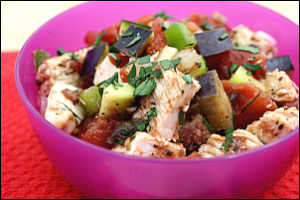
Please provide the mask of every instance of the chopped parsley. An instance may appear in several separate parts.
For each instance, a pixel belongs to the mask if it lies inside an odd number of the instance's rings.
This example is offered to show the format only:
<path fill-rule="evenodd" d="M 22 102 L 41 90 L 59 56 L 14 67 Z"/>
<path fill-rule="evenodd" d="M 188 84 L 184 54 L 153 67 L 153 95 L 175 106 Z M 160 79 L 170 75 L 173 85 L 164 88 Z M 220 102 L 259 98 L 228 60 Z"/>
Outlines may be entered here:
<path fill-rule="evenodd" d="M 70 55 L 71 59 L 73 59 L 82 64 L 83 62 L 80 60 L 75 56 L 75 52 L 72 53 L 73 52 L 66 51 L 62 49 L 62 48 L 58 46 L 57 49 L 57 56 L 62 56 L 60 55 L 71 53 L 71 57 Z"/>
<path fill-rule="evenodd" d="M 251 70 L 252 73 L 255 74 L 256 74 L 257 70 L 262 69 L 264 68 L 260 65 L 250 64 L 245 64 L 241 66 L 243 67 L 243 68 Z"/>
<path fill-rule="evenodd" d="M 256 100 L 260 95 L 260 91 L 259 94 L 252 100 L 242 109 L 241 113 L 242 113 Z"/>
<path fill-rule="evenodd" d="M 230 101 L 232 102 L 238 95 L 239 97 L 239 93 L 237 94 L 233 94 L 235 93 L 231 94 Z"/>
<path fill-rule="evenodd" d="M 202 111 L 199 111 L 200 115 L 202 116 L 203 120 L 211 134 L 213 134 L 213 130 L 209 124 L 207 120 L 202 113 Z"/>
<path fill-rule="evenodd" d="M 83 120 L 73 111 L 68 107 L 65 103 L 61 102 L 73 115 L 73 116 L 77 118 L 81 121 Z"/>
<path fill-rule="evenodd" d="M 189 84 L 193 83 L 192 82 L 192 76 L 190 75 L 185 75 L 183 76 L 182 77 L 183 81 L 184 80 Z"/>
<path fill-rule="evenodd" d="M 253 56 L 252 58 L 248 58 L 247 61 L 252 61 L 256 58 Z"/>
<path fill-rule="evenodd" d="M 199 65 L 199 69 L 200 68 L 202 67 L 202 63 L 200 62 L 194 62 Z"/>
<path fill-rule="evenodd" d="M 226 130 L 225 129 L 225 133 L 226 139 L 224 144 L 223 142 L 222 146 L 224 146 L 224 149 L 226 155 L 229 147 L 229 143 L 230 145 L 233 135 L 234 131 L 234 127 L 232 125 L 231 127 Z"/>
<path fill-rule="evenodd" d="M 137 62 L 135 61 L 131 61 L 124 66 L 125 67 L 126 67 L 132 64 L 135 64 Z"/>
<path fill-rule="evenodd" d="M 241 46 L 243 47 L 238 47 L 234 48 L 234 50 L 238 50 L 243 51 L 250 52 L 254 54 L 256 54 L 260 53 L 260 50 L 256 48 L 249 46 Z"/>
<path fill-rule="evenodd" d="M 161 25 L 163 30 L 166 30 L 167 29 L 163 23 L 161 22 L 160 22 L 157 24 Z"/>
<path fill-rule="evenodd" d="M 153 79 L 153 78 L 153 77 L 146 80 L 137 86 L 133 94 L 135 96 L 145 96 L 149 97 L 149 96 L 152 92 L 156 85 L 156 83 Z"/>
<path fill-rule="evenodd" d="M 97 33 L 97 37 L 94 43 L 95 46 L 99 46 L 100 43 L 102 38 L 104 37 L 106 32 L 105 31 L 104 29 L 102 33 L 100 37 Z"/>
<path fill-rule="evenodd" d="M 239 47 L 239 44 L 236 42 L 233 44 L 237 47 Z"/>
<path fill-rule="evenodd" d="M 155 20 L 158 16 L 159 17 L 163 19 L 174 19 L 174 17 L 170 16 L 166 16 L 165 13 L 167 11 L 163 10 L 155 14 L 154 18 Z"/>
<path fill-rule="evenodd" d="M 243 54 L 241 54 L 241 57 L 244 61 L 244 57 Z"/>
<path fill-rule="evenodd" d="M 233 114 L 232 118 L 233 116 L 233 122 L 235 122 L 235 114 Z"/>
<path fill-rule="evenodd" d="M 138 35 L 125 47 L 129 47 L 133 45 L 139 41 L 141 40 L 141 36 L 139 35 Z"/>
<path fill-rule="evenodd" d="M 182 59 L 183 58 L 179 57 L 177 59 L 170 61 L 171 63 L 171 67 L 173 68 L 177 67 L 178 63 L 179 65 Z"/>
<path fill-rule="evenodd" d="M 118 137 L 118 142 L 120 145 L 124 145 L 125 141 L 126 140 L 123 140 L 119 138 Z"/>
<path fill-rule="evenodd" d="M 214 30 L 214 28 L 211 24 L 207 24 L 205 28 L 206 30 L 209 29 L 210 30 Z"/>
<path fill-rule="evenodd" d="M 159 70 L 155 70 L 157 71 L 153 71 L 152 74 L 152 75 L 158 79 L 161 79 L 159 78 L 163 77 L 163 75 L 161 71 Z"/>
<path fill-rule="evenodd" d="M 36 83 L 39 87 L 41 84 L 41 82 L 37 79 L 36 78 Z"/>
<path fill-rule="evenodd" d="M 133 132 L 125 129 L 121 131 L 121 134 L 127 136 L 133 133 Z"/>
<path fill-rule="evenodd" d="M 133 35 L 133 31 L 129 31 L 131 32 L 125 33 L 122 35 L 121 36 L 121 37 L 125 37 L 132 36 Z"/>
<path fill-rule="evenodd" d="M 133 87 L 137 87 L 139 82 L 140 81 L 136 79 L 136 67 L 134 63 L 129 74 L 127 78 L 128 81 L 130 85 L 135 86 Z"/>
<path fill-rule="evenodd" d="M 137 136 L 133 135 L 135 136 L 130 137 L 130 140 L 136 139 L 134 138 Z"/>
<path fill-rule="evenodd" d="M 114 59 L 116 64 L 117 69 L 118 68 L 122 61 L 121 59 L 117 59 L 117 58 L 116 54 L 111 54 L 110 57 Z"/>
<path fill-rule="evenodd" d="M 227 38 L 228 36 L 229 38 L 229 34 L 226 32 L 222 34 L 219 38 L 219 40 L 223 40 Z"/>
<path fill-rule="evenodd" d="M 148 56 L 145 56 L 141 58 L 140 59 L 138 63 L 139 64 L 145 64 L 150 63 L 150 55 L 146 55 Z"/>
<path fill-rule="evenodd" d="M 206 28 L 206 24 L 208 19 L 208 17 L 206 17 L 201 25 L 201 27 L 205 32 Z"/>
<path fill-rule="evenodd" d="M 138 124 L 135 124 L 135 127 L 140 131 L 144 131 L 146 127 L 152 119 L 153 117 L 157 117 L 157 114 L 156 107 L 152 107 L 149 111 L 146 112 L 145 117 L 146 115 L 148 119 L 147 119 L 142 122 Z M 152 125 L 149 130 L 149 132 L 152 128 Z"/>
<path fill-rule="evenodd" d="M 229 73 L 232 75 L 234 72 L 239 66 L 235 64 L 232 64 L 229 70 Z"/>
<path fill-rule="evenodd" d="M 246 74 L 250 76 L 252 75 L 252 72 L 251 71 L 247 71 L 247 73 Z"/>
<path fill-rule="evenodd" d="M 136 54 L 136 52 L 132 51 L 128 53 L 131 54 L 133 56 L 137 55 Z"/>
<path fill-rule="evenodd" d="M 159 62 L 161 63 L 161 65 L 164 70 L 165 71 L 169 69 L 170 69 L 170 61 L 168 60 L 163 60 Z"/>
<path fill-rule="evenodd" d="M 108 87 L 111 83 L 115 90 L 118 90 L 117 85 L 118 87 L 122 87 L 124 86 L 119 83 L 118 82 L 118 72 L 116 72 L 113 76 L 108 79 L 104 81 L 103 81 L 96 86 L 99 87 L 102 85 L 105 85 L 103 86 Z"/>
<path fill-rule="evenodd" d="M 183 125 L 184 121 L 184 119 L 185 113 L 182 111 L 180 111 L 179 116 L 179 125 Z"/>

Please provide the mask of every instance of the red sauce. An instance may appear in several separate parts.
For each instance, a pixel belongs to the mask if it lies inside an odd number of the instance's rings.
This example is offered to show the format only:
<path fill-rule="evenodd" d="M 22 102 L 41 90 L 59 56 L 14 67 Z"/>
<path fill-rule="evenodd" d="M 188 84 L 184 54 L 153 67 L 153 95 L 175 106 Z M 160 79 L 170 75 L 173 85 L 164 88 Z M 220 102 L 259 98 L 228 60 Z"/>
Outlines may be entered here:
<path fill-rule="evenodd" d="M 160 22 L 164 22 L 164 20 L 162 18 L 158 17 L 153 22 L 152 26 L 151 31 L 154 31 L 154 37 L 155 37 L 153 42 L 148 46 L 146 52 L 151 55 L 157 52 L 162 50 L 165 46 L 165 39 L 164 30 L 163 30 L 161 25 L 159 25 Z"/>
<path fill-rule="evenodd" d="M 233 83 L 229 81 L 222 81 L 225 91 L 230 99 L 232 94 L 239 94 L 231 103 L 232 108 L 235 115 L 235 119 L 234 124 L 235 129 L 245 129 L 248 125 L 257 120 L 264 115 L 265 112 L 269 111 L 273 111 L 277 109 L 277 105 L 271 99 L 267 94 L 253 84 L 251 83 L 245 83 L 238 85 Z M 250 104 L 248 108 L 242 112 L 245 107 L 260 93 L 260 94 L 254 102 Z"/>
<path fill-rule="evenodd" d="M 236 64 L 240 66 L 244 64 L 257 64 L 261 65 L 264 69 L 257 70 L 256 74 L 253 76 L 258 80 L 262 78 L 262 77 L 266 72 L 267 68 L 266 63 L 266 58 L 264 55 L 258 54 L 254 54 L 250 52 L 240 51 L 231 50 L 226 52 L 219 54 L 211 56 L 205 58 L 207 66 L 210 70 L 215 69 L 216 69 L 221 80 L 227 80 L 231 78 L 231 73 L 230 75 L 229 70 L 232 64 Z M 248 59 L 254 57 L 256 58 L 252 61 L 248 61 Z"/>

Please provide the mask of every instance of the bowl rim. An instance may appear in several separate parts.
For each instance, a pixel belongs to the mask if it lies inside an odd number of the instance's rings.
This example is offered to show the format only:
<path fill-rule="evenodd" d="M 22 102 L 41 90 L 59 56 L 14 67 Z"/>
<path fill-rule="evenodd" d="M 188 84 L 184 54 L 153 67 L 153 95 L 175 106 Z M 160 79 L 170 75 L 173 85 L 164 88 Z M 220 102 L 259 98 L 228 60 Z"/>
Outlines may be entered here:
<path fill-rule="evenodd" d="M 67 12 L 83 5 L 89 4 L 94 2 L 86 2 L 66 10 L 52 18 L 45 23 L 36 30 L 32 34 L 26 41 L 21 49 L 18 54 L 15 65 L 15 81 L 17 90 L 24 105 L 27 111 L 28 111 L 39 120 L 42 124 L 48 128 L 53 132 L 58 135 L 63 137 L 75 145 L 83 145 L 82 149 L 83 148 L 89 149 L 89 151 L 94 151 L 100 154 L 105 154 L 123 159 L 133 160 L 136 162 L 149 162 L 166 164 L 169 163 L 184 165 L 194 163 L 200 164 L 204 163 L 208 163 L 224 161 L 233 160 L 245 157 L 249 155 L 255 154 L 259 152 L 266 151 L 272 148 L 274 148 L 282 143 L 286 142 L 292 138 L 299 136 L 299 127 L 287 135 L 272 142 L 259 147 L 242 152 L 233 154 L 226 155 L 218 157 L 201 159 L 202 158 L 184 159 L 156 159 L 145 157 L 128 155 L 112 151 L 109 149 L 92 144 L 66 133 L 60 129 L 56 127 L 46 120 L 34 107 L 29 101 L 26 95 L 22 83 L 21 85 L 20 76 L 21 76 L 19 72 L 21 67 L 21 61 L 24 50 L 27 45 L 36 34 L 41 29 L 45 26 L 51 21 L 59 17 Z M 288 22 L 293 24 L 293 26 L 300 26 L 286 17 L 270 9 L 260 5 L 250 2 L 243 2 L 259 7 L 266 9 L 270 12 L 275 13 L 281 17 L 286 19 Z"/>

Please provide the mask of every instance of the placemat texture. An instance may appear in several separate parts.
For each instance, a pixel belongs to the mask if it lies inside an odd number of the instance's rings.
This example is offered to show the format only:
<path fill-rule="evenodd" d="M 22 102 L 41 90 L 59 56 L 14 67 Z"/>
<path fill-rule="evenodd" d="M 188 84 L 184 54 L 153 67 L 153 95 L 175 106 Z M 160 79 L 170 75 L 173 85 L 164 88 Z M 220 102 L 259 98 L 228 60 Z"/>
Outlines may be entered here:
<path fill-rule="evenodd" d="M 40 145 L 31 127 L 21 100 L 17 92 L 14 79 L 14 68 L 16 59 L 18 52 L 7 53 L 3 52 L 1 54 L 1 199 L 26 199 L 65 198 L 86 199 L 87 197 L 67 182 L 56 170 L 48 159 Z M 297 161 L 282 180 L 259 198 L 263 199 L 299 199 L 299 158 Z"/>

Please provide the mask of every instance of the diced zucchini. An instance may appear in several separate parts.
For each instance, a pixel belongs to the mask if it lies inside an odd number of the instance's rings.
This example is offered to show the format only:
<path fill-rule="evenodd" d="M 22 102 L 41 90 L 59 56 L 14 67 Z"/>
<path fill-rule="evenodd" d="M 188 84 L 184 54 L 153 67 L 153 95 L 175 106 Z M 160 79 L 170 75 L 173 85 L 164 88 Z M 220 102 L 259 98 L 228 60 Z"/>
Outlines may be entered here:
<path fill-rule="evenodd" d="M 188 29 L 186 25 L 178 22 L 174 22 L 165 32 L 165 35 L 167 40 L 171 46 L 177 48 L 179 51 L 185 48 L 188 48 L 194 46 L 197 42 L 194 36 Z"/>
<path fill-rule="evenodd" d="M 151 30 L 149 29 L 152 27 L 141 24 L 137 23 L 124 20 L 122 20 L 120 26 L 119 34 L 120 36 L 124 34 L 129 27 L 131 25 L 135 25 L 135 26 L 143 28 L 147 30 Z"/>
<path fill-rule="evenodd" d="M 206 117 L 212 129 L 216 131 L 223 130 L 227 129 L 233 125 L 233 117 L 231 105 L 230 101 L 225 91 L 216 71 L 214 70 L 200 76 L 198 76 L 197 79 L 202 87 L 199 92 L 195 95 L 190 107 L 188 114 L 189 116 L 193 111 L 193 115 L 197 114 L 201 109 Z"/>
<path fill-rule="evenodd" d="M 247 74 L 248 71 L 242 67 L 240 66 L 234 74 L 229 81 L 230 81 L 236 84 L 239 84 L 249 82 L 247 83 L 252 83 L 256 86 L 261 89 L 265 92 L 266 90 L 265 86 L 257 80 L 252 76 Z"/>
<path fill-rule="evenodd" d="M 51 57 L 50 53 L 44 51 L 40 49 L 37 49 L 34 53 L 34 64 L 36 71 L 38 68 L 45 60 L 50 58 Z"/>
<path fill-rule="evenodd" d="M 79 97 L 79 101 L 81 106 L 82 106 L 87 116 L 91 116 L 95 114 L 99 111 L 101 103 L 101 96 L 99 90 L 100 89 L 96 86 L 93 86 L 85 90 L 84 91 Z"/>
<path fill-rule="evenodd" d="M 166 45 L 159 55 L 157 62 L 159 62 L 163 60 L 170 60 L 177 54 L 178 50 L 176 48 L 170 47 Z"/>
<path fill-rule="evenodd" d="M 136 55 L 139 57 L 143 54 L 146 49 L 146 48 L 154 39 L 154 32 L 132 25 L 130 25 L 130 26 L 126 31 L 124 34 L 128 34 L 132 31 L 132 34 L 125 37 L 121 37 L 114 45 L 117 49 L 121 51 L 125 54 L 130 57 L 135 57 Z"/>
<path fill-rule="evenodd" d="M 200 60 L 201 66 L 199 64 L 199 68 L 193 71 L 192 71 L 189 73 L 188 74 L 193 76 L 195 78 L 208 72 L 208 71 L 205 60 L 204 60 L 202 56 L 201 57 L 201 62 Z"/>
<path fill-rule="evenodd" d="M 125 83 L 122 83 L 123 87 L 118 87 L 117 85 L 117 90 L 110 84 L 109 86 L 104 89 L 101 105 L 100 109 L 99 116 L 104 117 L 117 117 L 122 118 L 125 116 L 127 107 L 131 106 L 134 101 L 135 97 L 133 94 L 135 88 L 129 84 Z"/>

